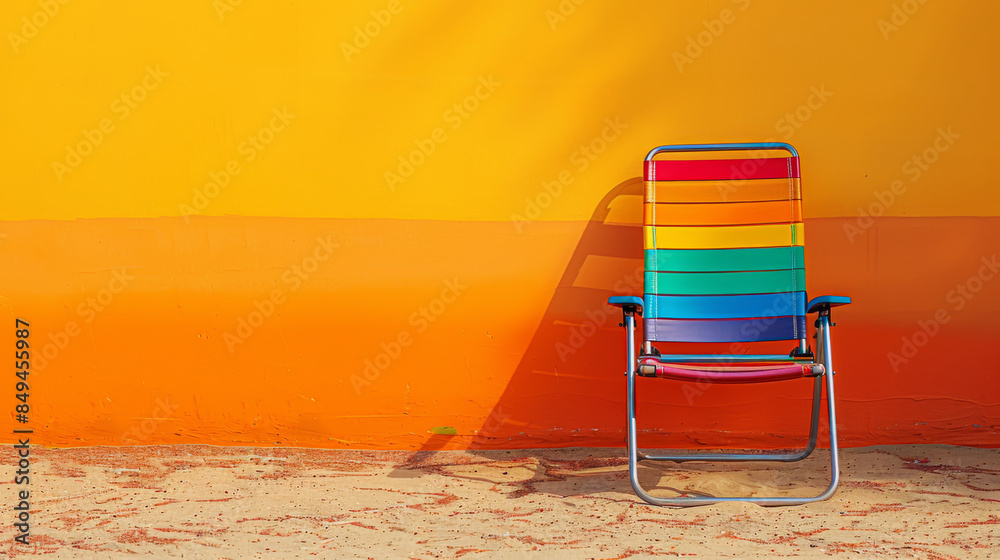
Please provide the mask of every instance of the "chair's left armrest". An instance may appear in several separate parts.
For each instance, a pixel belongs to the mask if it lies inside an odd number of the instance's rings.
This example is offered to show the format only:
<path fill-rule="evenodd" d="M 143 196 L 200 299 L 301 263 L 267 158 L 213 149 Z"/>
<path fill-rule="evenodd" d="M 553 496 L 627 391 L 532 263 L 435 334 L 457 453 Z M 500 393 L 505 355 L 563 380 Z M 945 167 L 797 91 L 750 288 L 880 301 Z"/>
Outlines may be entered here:
<path fill-rule="evenodd" d="M 831 308 L 849 304 L 852 303 L 851 298 L 846 296 L 841 296 L 825 295 L 814 298 L 807 303 L 807 313 L 813 313 L 831 309 Z"/>
<path fill-rule="evenodd" d="M 643 304 L 644 302 L 642 298 L 634 296 L 611 296 L 608 301 L 610 305 L 624 309 L 630 307 L 634 308 L 635 312 L 641 315 L 643 310 Z"/>

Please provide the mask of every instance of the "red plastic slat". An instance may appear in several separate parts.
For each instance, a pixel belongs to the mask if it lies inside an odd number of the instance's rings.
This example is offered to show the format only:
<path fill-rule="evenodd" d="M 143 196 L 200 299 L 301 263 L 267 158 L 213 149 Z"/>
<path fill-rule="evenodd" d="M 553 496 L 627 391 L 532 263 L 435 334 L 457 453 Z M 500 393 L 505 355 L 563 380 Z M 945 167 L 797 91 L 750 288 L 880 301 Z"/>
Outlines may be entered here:
<path fill-rule="evenodd" d="M 644 162 L 644 180 L 669 181 L 731 180 L 791 178 L 800 178 L 799 162 L 797 157 L 783 158 L 705 160 L 661 160 Z"/>

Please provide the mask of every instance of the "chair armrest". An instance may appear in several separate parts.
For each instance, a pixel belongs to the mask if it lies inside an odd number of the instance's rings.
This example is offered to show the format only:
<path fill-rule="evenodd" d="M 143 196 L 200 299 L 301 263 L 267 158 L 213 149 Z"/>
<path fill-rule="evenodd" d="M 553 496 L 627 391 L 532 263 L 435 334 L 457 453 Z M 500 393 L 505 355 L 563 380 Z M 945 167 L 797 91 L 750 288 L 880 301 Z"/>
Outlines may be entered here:
<path fill-rule="evenodd" d="M 636 312 L 641 315 L 643 310 L 643 304 L 644 302 L 642 298 L 634 296 L 613 296 L 609 298 L 608 303 L 613 306 L 621 308 L 634 307 Z"/>
<path fill-rule="evenodd" d="M 814 298 L 809 301 L 807 305 L 807 313 L 812 313 L 830 309 L 834 307 L 845 305 L 852 303 L 851 298 L 846 296 L 838 296 L 827 295 Z"/>

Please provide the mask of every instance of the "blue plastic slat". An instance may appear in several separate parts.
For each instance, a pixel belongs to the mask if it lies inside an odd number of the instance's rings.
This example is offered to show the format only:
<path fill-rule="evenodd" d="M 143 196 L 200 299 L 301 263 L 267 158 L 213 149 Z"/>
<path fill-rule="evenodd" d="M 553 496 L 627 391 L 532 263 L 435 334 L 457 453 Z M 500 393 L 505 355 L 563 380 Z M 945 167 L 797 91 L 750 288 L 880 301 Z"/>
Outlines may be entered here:
<path fill-rule="evenodd" d="M 782 293 L 726 296 L 669 296 L 646 294 L 646 310 L 645 314 L 646 318 L 707 319 L 753 318 L 768 316 L 795 315 L 805 315 L 807 294 L 803 291 Z"/>
<path fill-rule="evenodd" d="M 715 320 L 644 318 L 645 339 L 652 341 L 677 342 L 752 342 L 799 339 L 806 337 L 806 325 L 805 316 L 778 317 L 749 319 Z"/>

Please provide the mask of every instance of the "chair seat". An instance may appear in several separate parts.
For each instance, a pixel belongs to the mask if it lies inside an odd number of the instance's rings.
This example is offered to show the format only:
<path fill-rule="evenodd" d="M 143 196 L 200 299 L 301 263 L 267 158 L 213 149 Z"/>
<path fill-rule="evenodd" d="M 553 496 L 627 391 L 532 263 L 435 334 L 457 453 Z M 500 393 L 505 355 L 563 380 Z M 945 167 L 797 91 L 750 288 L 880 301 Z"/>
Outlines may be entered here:
<path fill-rule="evenodd" d="M 822 364 L 810 362 L 742 362 L 738 364 L 700 363 L 669 363 L 669 356 L 641 356 L 638 361 L 637 374 L 641 376 L 686 381 L 700 381 L 714 383 L 730 383 L 734 384 L 771 382 L 823 375 L 825 370 Z"/>

